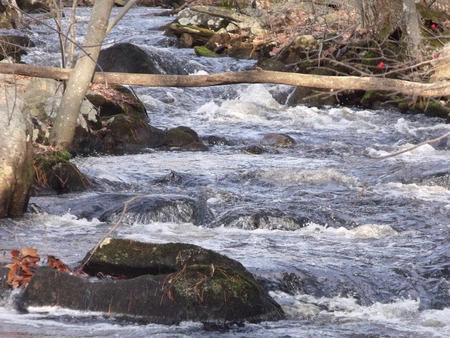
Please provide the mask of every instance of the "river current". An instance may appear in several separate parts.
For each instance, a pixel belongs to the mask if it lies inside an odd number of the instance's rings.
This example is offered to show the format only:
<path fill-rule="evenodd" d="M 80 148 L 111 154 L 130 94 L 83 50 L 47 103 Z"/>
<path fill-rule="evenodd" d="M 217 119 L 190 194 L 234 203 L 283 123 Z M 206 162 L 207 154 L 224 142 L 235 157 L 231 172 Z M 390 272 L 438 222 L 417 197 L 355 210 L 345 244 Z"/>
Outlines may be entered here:
<path fill-rule="evenodd" d="M 79 157 L 72 160 L 96 185 L 86 193 L 31 198 L 30 213 L 18 220 L 2 220 L 0 224 L 0 249 L 5 252 L 0 261 L 8 262 L 9 250 L 24 246 L 37 248 L 41 254 L 55 255 L 68 264 L 76 264 L 112 227 L 115 218 L 83 217 L 92 204 L 106 204 L 140 195 L 150 199 L 162 198 L 176 203 L 155 212 L 130 211 L 113 236 L 149 242 L 187 242 L 217 251 L 239 261 L 260 280 L 286 312 L 287 320 L 234 327 L 224 332 L 208 331 L 201 324 L 187 322 L 177 326 L 147 325 L 120 322 L 101 313 L 87 313 L 58 308 L 31 308 L 26 315 L 14 311 L 14 294 L 0 302 L 0 336 L 23 337 L 47 336 L 116 337 L 154 336 L 163 337 L 203 336 L 244 337 L 450 337 L 450 142 L 446 139 L 391 158 L 377 160 L 367 157 L 389 154 L 448 132 L 450 127 L 444 120 L 383 110 L 365 110 L 342 107 L 321 108 L 285 105 L 283 99 L 292 91 L 292 87 L 261 84 L 194 88 L 133 88 L 146 106 L 152 126 L 170 128 L 182 125 L 191 127 L 207 142 L 209 135 L 225 138 L 228 142 L 215 142 L 206 153 L 151 149 L 139 155 Z M 250 69 L 255 62 L 247 60 L 198 58 L 190 49 L 176 49 L 172 38 L 164 34 L 164 27 L 175 18 L 150 16 L 162 10 L 149 8 L 135 8 L 115 27 L 106 41 L 108 45 L 118 42 L 131 42 L 145 48 L 160 61 L 160 66 L 166 73 L 199 74 Z M 30 35 L 37 47 L 29 50 L 26 62 L 55 67 L 59 62 L 56 35 L 44 25 L 33 25 Z M 262 154 L 248 154 L 242 149 L 259 143 L 266 133 L 289 134 L 298 143 L 292 148 L 266 148 Z M 79 9 L 77 26 L 81 33 L 88 20 L 90 9 Z M 192 203 L 201 208 L 192 209 Z"/>

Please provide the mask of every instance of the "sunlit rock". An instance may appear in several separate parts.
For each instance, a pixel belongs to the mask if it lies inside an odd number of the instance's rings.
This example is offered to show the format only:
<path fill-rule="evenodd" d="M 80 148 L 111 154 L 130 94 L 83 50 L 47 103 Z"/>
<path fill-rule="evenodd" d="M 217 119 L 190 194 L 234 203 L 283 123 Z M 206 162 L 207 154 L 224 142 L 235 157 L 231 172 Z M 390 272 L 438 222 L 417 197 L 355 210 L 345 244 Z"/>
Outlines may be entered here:
<path fill-rule="evenodd" d="M 176 324 L 182 321 L 197 321 L 209 324 L 222 325 L 284 319 L 284 314 L 281 308 L 258 283 L 254 278 L 240 263 L 220 254 L 194 245 L 178 243 L 156 244 L 109 238 L 101 243 L 97 250 L 87 254 L 81 265 L 82 271 L 93 277 L 82 278 L 46 268 L 39 268 L 19 301 L 21 309 L 25 310 L 31 306 L 57 306 L 86 311 L 99 311 L 145 322 Z M 108 277 L 95 280 L 96 276 Z"/>

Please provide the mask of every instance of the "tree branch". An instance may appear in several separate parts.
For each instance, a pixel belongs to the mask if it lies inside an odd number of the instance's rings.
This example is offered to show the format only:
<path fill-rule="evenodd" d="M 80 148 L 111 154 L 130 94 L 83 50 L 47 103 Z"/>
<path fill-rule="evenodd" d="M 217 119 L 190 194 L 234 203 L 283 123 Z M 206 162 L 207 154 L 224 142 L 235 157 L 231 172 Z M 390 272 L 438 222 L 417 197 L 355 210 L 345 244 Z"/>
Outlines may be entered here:
<path fill-rule="evenodd" d="M 376 156 L 364 155 L 372 159 L 378 159 L 376 160 L 384 159 L 396 156 L 413 150 L 423 145 L 435 143 L 445 138 L 450 136 L 450 132 L 445 133 L 445 134 L 438 137 L 434 139 L 424 141 L 418 144 L 403 150 L 383 156 Z"/>
<path fill-rule="evenodd" d="M 282 84 L 325 89 L 348 90 L 376 90 L 401 93 L 407 95 L 421 96 L 427 98 L 431 97 L 450 96 L 450 82 L 446 81 L 431 83 L 425 83 L 383 78 L 347 76 L 330 76 L 256 70 L 256 71 L 231 72 L 206 75 L 167 75 L 120 73 L 108 73 L 98 72 L 93 75 L 92 83 L 104 83 L 159 87 L 199 87 L 245 83 L 265 83 Z M 69 79 L 72 70 L 48 67 L 43 67 L 20 64 L 0 63 L 0 73 L 65 80 Z"/>

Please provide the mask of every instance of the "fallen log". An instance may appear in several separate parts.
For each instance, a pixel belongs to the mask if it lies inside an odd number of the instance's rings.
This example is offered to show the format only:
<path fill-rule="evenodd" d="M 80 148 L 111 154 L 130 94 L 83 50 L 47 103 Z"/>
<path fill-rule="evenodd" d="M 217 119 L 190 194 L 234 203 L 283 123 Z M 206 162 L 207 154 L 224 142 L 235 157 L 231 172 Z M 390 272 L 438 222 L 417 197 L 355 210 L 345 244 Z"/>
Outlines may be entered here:
<path fill-rule="evenodd" d="M 101 72 L 94 73 L 92 83 L 102 83 L 131 85 L 155 87 L 199 87 L 247 83 L 263 83 L 282 84 L 323 89 L 346 90 L 375 90 L 392 92 L 424 97 L 450 96 L 450 82 L 446 81 L 430 83 L 424 83 L 376 77 L 334 76 L 315 75 L 258 70 L 220 73 L 208 75 L 166 75 L 123 73 Z M 61 80 L 68 80 L 73 70 L 58 68 L 6 63 L 0 63 L 0 73 L 21 75 L 34 77 L 51 78 Z"/>

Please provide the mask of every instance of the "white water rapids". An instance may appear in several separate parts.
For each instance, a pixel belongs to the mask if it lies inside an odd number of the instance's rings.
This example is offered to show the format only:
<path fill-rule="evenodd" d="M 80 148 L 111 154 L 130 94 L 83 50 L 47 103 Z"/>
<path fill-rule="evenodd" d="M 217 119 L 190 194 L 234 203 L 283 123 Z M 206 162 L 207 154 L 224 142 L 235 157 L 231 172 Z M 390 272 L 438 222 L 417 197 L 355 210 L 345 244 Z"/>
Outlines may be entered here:
<path fill-rule="evenodd" d="M 275 99 L 290 91 L 290 87 L 259 84 L 226 86 L 210 88 L 133 88 L 146 106 L 152 125 L 163 129 L 181 125 L 192 127 L 203 139 L 211 135 L 225 137 L 231 145 L 211 145 L 209 152 L 190 152 L 150 149 L 144 154 L 118 156 L 78 157 L 72 161 L 97 184 L 87 193 L 32 198 L 30 203 L 42 212 L 14 220 L 3 220 L 0 224 L 0 249 L 5 253 L 0 262 L 8 262 L 9 250 L 25 246 L 38 248 L 40 254 L 53 254 L 69 264 L 76 264 L 111 227 L 113 223 L 79 216 L 80 208 L 87 207 L 102 197 L 114 200 L 118 195 L 183 196 L 202 201 L 209 215 L 197 223 L 165 218 L 131 217 L 113 235 L 148 242 L 187 242 L 217 251 L 239 261 L 262 281 L 287 314 L 287 320 L 234 327 L 224 332 L 208 331 L 199 323 L 183 323 L 179 326 L 143 325 L 117 321 L 100 313 L 81 312 L 58 308 L 31 308 L 29 314 L 20 314 L 14 310 L 14 295 L 0 301 L 0 336 L 19 337 L 134 337 L 138 336 L 179 337 L 195 336 L 206 337 L 450 337 L 450 144 L 447 139 L 380 162 L 364 155 L 385 155 L 446 133 L 450 128 L 443 120 L 382 110 L 373 111 L 341 107 L 321 108 L 299 106 L 289 107 Z M 159 9 L 138 8 L 129 13 L 111 33 L 108 43 L 131 42 L 158 54 L 164 61 L 165 69 L 185 69 L 188 73 L 238 70 L 252 67 L 253 61 L 230 59 L 204 59 L 196 57 L 191 50 L 173 48 L 162 27 L 174 18 L 148 16 Z M 29 51 L 26 61 L 54 66 L 58 61 L 56 38 L 45 26 L 34 26 L 29 33 L 38 47 Z M 259 143 L 264 133 L 287 133 L 297 141 L 296 147 L 252 155 L 244 153 L 242 147 Z M 81 9 L 77 23 L 82 26 L 88 19 L 89 9 Z M 251 228 L 253 215 L 258 215 L 259 227 Z"/>

